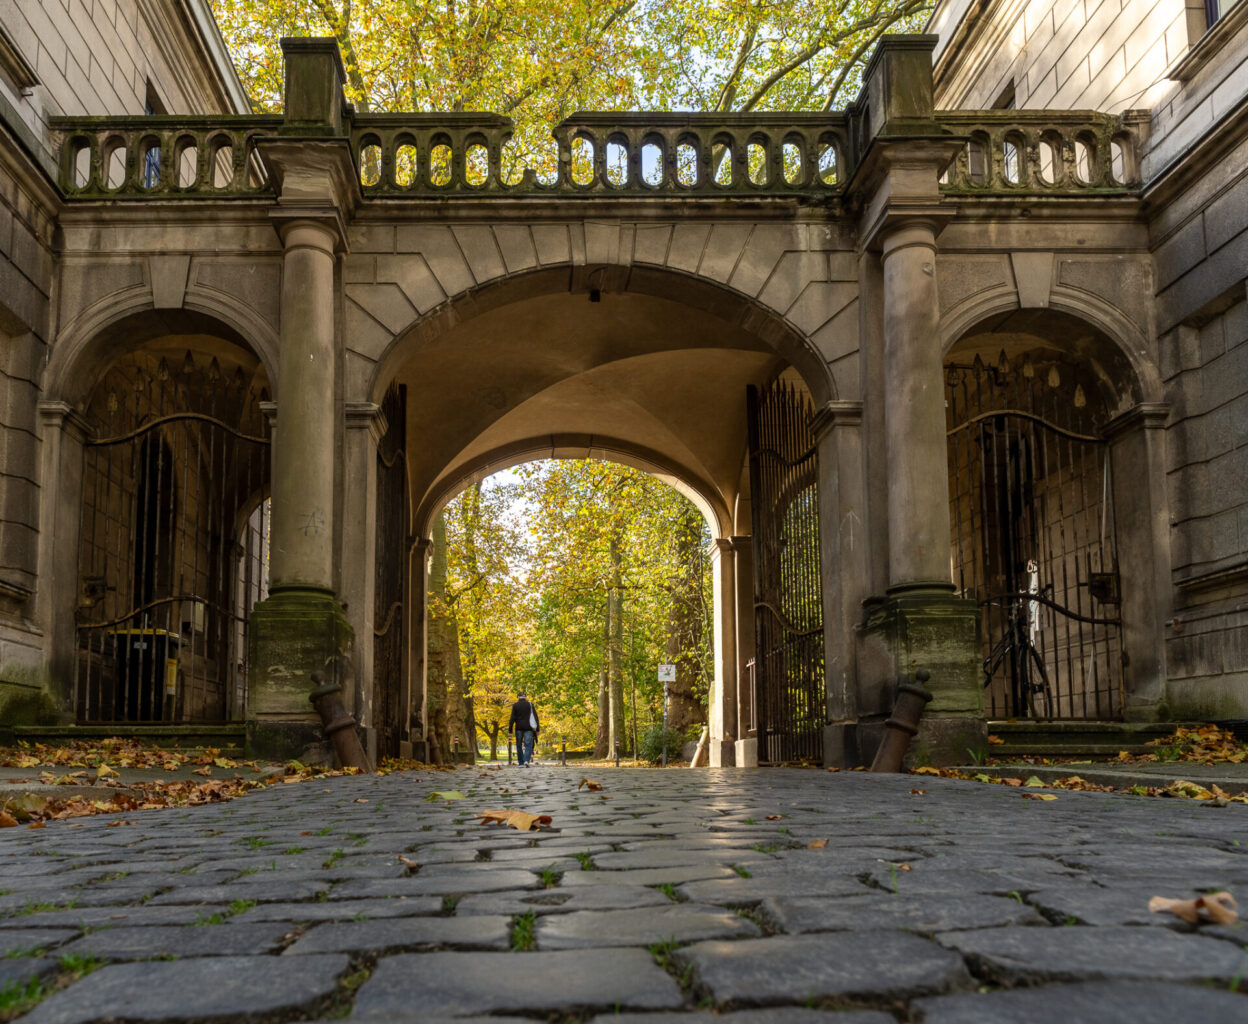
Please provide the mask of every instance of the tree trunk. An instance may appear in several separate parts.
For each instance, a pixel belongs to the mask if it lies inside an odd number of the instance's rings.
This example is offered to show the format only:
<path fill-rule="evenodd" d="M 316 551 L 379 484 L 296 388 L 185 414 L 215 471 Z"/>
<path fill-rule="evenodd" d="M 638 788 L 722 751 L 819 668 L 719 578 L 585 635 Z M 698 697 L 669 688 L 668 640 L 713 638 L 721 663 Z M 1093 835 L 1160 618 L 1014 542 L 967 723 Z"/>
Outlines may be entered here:
<path fill-rule="evenodd" d="M 610 612 L 609 651 L 609 701 L 610 739 L 607 756 L 612 757 L 618 750 L 622 752 L 625 742 L 625 712 L 623 696 L 623 597 L 620 544 L 618 533 L 612 536 L 610 547 L 613 574 L 612 585 L 608 603 Z"/>
<path fill-rule="evenodd" d="M 608 592 L 604 607 L 603 646 L 603 660 L 599 683 L 598 700 L 598 718 L 594 749 L 594 757 L 599 760 L 608 756 L 610 725 L 609 653 L 611 642 L 611 615 L 612 601 Z"/>

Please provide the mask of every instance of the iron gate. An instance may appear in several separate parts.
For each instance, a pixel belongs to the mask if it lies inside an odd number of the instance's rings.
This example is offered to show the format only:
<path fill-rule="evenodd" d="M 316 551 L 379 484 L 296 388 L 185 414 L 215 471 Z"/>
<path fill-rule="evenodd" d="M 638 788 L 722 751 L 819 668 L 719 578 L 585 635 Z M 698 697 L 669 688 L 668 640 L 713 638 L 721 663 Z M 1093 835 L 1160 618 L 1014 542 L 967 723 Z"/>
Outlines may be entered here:
<path fill-rule="evenodd" d="M 955 580 L 963 595 L 978 599 L 985 642 L 983 669 L 989 717 L 1112 719 L 1122 714 L 1123 655 L 1118 614 L 1118 579 L 1107 446 L 1098 432 L 1106 417 L 1093 380 L 1047 351 L 1022 354 L 1011 361 L 1003 350 L 993 366 L 976 356 L 972 363 L 946 365 L 946 398 Z"/>
<path fill-rule="evenodd" d="M 826 718 L 826 684 L 824 662 L 816 452 L 811 425 L 812 411 L 808 397 L 788 383 L 779 380 L 762 392 L 751 387 L 747 393 L 753 534 L 756 651 L 754 667 L 755 702 L 759 760 L 768 763 L 822 759 L 822 736 Z"/>
<path fill-rule="evenodd" d="M 78 645 L 74 690 L 79 723 L 219 722 L 242 717 L 245 688 L 246 620 L 251 606 L 267 585 L 268 430 L 259 404 L 268 396 L 255 388 L 240 366 L 224 371 L 216 357 L 189 353 L 172 365 L 158 353 L 139 351 L 115 363 L 93 393 L 86 415 L 96 435 L 85 442 L 79 560 Z"/>
<path fill-rule="evenodd" d="M 373 685 L 375 693 L 374 720 L 377 731 L 379 757 L 398 756 L 400 741 L 407 717 L 402 701 L 408 617 L 404 602 L 409 546 L 409 503 L 405 446 L 406 425 L 405 387 L 397 385 L 391 387 L 381 406 L 386 428 L 377 448 L 376 516 L 375 544 L 376 564 L 374 607 Z"/>

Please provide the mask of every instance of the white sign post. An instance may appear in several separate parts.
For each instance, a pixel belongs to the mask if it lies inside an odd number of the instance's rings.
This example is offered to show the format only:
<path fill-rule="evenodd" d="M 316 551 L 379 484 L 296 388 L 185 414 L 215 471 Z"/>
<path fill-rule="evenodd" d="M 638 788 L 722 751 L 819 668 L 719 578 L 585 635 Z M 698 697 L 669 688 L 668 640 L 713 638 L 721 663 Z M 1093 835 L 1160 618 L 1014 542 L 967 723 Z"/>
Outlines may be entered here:
<path fill-rule="evenodd" d="M 668 685 L 676 680 L 676 666 L 672 663 L 663 663 L 658 666 L 658 680 L 664 684 L 663 710 L 663 733 L 662 766 L 666 768 L 667 760 L 667 750 L 666 746 L 667 738 L 668 704 Z"/>

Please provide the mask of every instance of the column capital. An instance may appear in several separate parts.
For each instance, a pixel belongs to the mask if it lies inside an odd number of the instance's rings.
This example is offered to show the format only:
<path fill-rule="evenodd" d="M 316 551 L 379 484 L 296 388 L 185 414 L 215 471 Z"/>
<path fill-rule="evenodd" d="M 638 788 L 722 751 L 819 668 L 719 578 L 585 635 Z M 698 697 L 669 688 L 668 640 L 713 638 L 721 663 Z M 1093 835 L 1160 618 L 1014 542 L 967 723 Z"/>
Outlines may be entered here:
<path fill-rule="evenodd" d="M 1170 412 L 1170 404 L 1145 402 L 1138 404 L 1110 420 L 1100 431 L 1103 438 L 1111 443 L 1126 435 L 1142 429 L 1163 429 Z"/>
<path fill-rule="evenodd" d="M 735 553 L 750 545 L 752 541 L 751 536 L 731 536 L 713 538 L 709 548 L 709 552 L 714 558 L 730 553 Z"/>
<path fill-rule="evenodd" d="M 85 441 L 91 432 L 89 422 L 74 406 L 67 402 L 57 400 L 53 401 L 41 401 L 36 405 L 41 422 L 48 428 L 66 431 L 79 442 Z"/>
<path fill-rule="evenodd" d="M 828 402 L 814 414 L 811 424 L 812 434 L 817 443 L 829 432 L 838 427 L 861 426 L 864 403 L 857 401 L 835 400 Z"/>
<path fill-rule="evenodd" d="M 326 249 L 329 253 L 347 251 L 347 222 L 362 195 L 348 138 L 296 138 L 283 136 L 263 138 L 257 141 L 257 150 L 278 194 L 277 204 L 268 212 L 288 250 L 294 245 L 306 245 Z M 332 241 L 320 244 L 307 232 L 296 233 L 292 242 L 291 227 L 319 225 Z"/>
<path fill-rule="evenodd" d="M 345 426 L 347 430 L 369 430 L 374 444 L 378 444 L 388 429 L 388 421 L 378 404 L 371 402 L 347 402 L 344 409 Z"/>

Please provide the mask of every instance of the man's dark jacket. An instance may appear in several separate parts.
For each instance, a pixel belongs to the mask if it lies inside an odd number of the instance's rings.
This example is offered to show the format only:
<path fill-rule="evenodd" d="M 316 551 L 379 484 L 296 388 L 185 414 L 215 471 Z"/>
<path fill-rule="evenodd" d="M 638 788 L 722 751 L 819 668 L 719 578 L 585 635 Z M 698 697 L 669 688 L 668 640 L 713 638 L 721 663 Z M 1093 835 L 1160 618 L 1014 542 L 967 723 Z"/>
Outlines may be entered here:
<path fill-rule="evenodd" d="M 535 731 L 530 723 L 530 714 L 534 721 L 538 721 L 540 729 L 540 721 L 533 706 L 527 699 L 522 698 L 513 703 L 508 728 L 509 734 L 514 729 L 517 733 L 525 731 Z"/>

